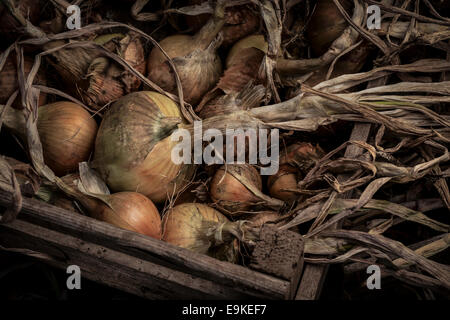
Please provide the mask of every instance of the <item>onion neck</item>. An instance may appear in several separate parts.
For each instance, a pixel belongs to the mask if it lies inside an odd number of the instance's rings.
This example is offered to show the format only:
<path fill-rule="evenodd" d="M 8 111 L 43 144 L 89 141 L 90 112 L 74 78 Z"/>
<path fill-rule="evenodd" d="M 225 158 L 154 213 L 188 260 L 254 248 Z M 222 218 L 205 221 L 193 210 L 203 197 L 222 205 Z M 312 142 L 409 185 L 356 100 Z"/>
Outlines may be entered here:
<path fill-rule="evenodd" d="M 248 222 L 244 220 L 238 220 L 240 221 L 230 222 L 230 221 L 221 223 L 219 222 L 207 222 L 208 226 L 206 234 L 209 240 L 213 247 L 218 246 L 225 244 L 230 243 L 236 239 L 247 244 L 253 244 L 258 238 L 258 228 L 253 228 L 249 227 Z"/>
<path fill-rule="evenodd" d="M 197 46 L 204 50 L 208 48 L 208 47 L 217 35 L 221 30 L 225 23 L 225 0 L 218 0 L 214 13 L 214 14 L 208 21 L 193 37 L 193 39 Z"/>

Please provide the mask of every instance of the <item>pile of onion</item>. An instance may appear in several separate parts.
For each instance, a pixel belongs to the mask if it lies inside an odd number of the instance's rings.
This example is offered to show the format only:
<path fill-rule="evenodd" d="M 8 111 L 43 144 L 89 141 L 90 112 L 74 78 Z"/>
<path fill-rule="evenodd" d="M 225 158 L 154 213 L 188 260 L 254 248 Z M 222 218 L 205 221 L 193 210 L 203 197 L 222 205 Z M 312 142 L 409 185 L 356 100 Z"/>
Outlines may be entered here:
<path fill-rule="evenodd" d="M 215 39 L 225 23 L 224 16 L 224 5 L 225 1 L 221 0 L 217 3 L 214 15 L 202 28 L 200 31 L 193 36 L 187 35 L 176 35 L 170 36 L 162 40 L 159 44 L 172 60 L 176 67 L 183 89 L 184 100 L 191 104 L 197 104 L 205 93 L 211 89 L 219 79 L 222 69 L 222 65 L 219 57 L 216 52 L 217 48 L 220 44 L 219 39 Z M 177 86 L 173 70 L 170 66 L 165 56 L 159 48 L 155 47 L 151 52 L 148 59 L 148 78 L 165 90 L 173 94 L 177 94 Z"/>
<path fill-rule="evenodd" d="M 142 82 L 112 59 L 106 57 L 99 48 L 88 44 L 69 48 L 60 48 L 68 43 L 64 40 L 55 40 L 42 44 L 43 50 L 52 52 L 44 57 L 53 66 L 61 77 L 70 94 L 78 97 L 86 104 L 95 109 L 99 109 L 128 93 L 137 90 Z M 130 31 L 126 34 L 108 34 L 104 35 L 92 34 L 82 37 L 81 40 L 92 41 L 97 44 L 116 54 L 141 73 L 145 73 L 145 63 L 144 50 L 138 34 Z M 16 3 L 11 8 L 1 7 L 4 13 L 10 15 L 21 24 L 21 28 L 29 37 L 44 39 L 48 36 L 43 31 L 27 19 L 27 13 L 18 9 L 20 5 Z"/>
<path fill-rule="evenodd" d="M 38 131 L 42 145 L 44 160 L 47 165 L 53 170 L 56 175 L 61 176 L 77 170 L 80 162 L 87 161 L 92 151 L 97 131 L 97 124 L 90 114 L 81 106 L 71 102 L 61 101 L 39 107 L 37 125 Z M 25 140 L 25 120 L 23 112 L 9 107 L 5 112 L 4 125 Z"/>
<path fill-rule="evenodd" d="M 232 216 L 241 215 L 253 205 L 262 201 L 250 190 L 254 188 L 261 192 L 262 187 L 262 182 L 261 177 L 256 169 L 252 166 L 248 164 L 232 164 L 228 165 L 225 165 L 217 170 L 210 184 L 210 194 L 212 199 L 218 207 L 222 209 L 228 214 Z"/>
<path fill-rule="evenodd" d="M 178 127 L 182 126 L 183 119 L 178 106 L 170 99 L 156 92 L 142 91 L 129 94 L 116 101 L 104 116 L 97 135 L 94 157 L 92 164 L 111 190 L 116 192 L 123 191 L 136 191 L 145 195 L 155 202 L 160 202 L 175 194 L 187 184 L 193 174 L 193 169 L 191 165 L 175 164 L 171 158 L 171 150 L 178 142 L 172 141 L 170 136 Z"/>
<path fill-rule="evenodd" d="M 239 224 L 230 222 L 225 216 L 216 210 L 204 204 L 192 203 L 184 203 L 176 206 L 168 210 L 163 219 L 163 225 L 162 240 L 180 247 L 211 256 L 221 260 L 232 262 L 237 262 L 238 244 L 236 234 Z"/>
<path fill-rule="evenodd" d="M 0 72 L 0 104 L 6 104 L 8 100 L 15 91 L 19 89 L 18 86 L 18 81 L 17 64 L 15 55 L 10 54 L 5 63 L 5 64 Z M 33 59 L 25 55 L 24 60 L 24 71 L 25 77 L 27 77 L 33 65 Z M 40 69 L 34 80 L 34 85 L 46 85 L 46 78 L 44 73 Z M 47 97 L 45 93 L 41 93 L 39 99 L 39 105 L 42 105 L 46 103 L 46 99 Z M 14 108 L 21 108 L 20 96 L 19 94 L 13 104 Z"/>

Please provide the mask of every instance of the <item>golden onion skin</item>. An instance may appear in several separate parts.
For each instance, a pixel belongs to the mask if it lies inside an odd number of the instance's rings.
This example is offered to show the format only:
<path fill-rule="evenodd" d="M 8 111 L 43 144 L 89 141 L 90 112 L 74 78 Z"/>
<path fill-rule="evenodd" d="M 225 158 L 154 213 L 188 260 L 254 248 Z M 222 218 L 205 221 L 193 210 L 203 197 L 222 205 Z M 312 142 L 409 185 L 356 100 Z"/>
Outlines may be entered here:
<path fill-rule="evenodd" d="M 102 221 L 107 222 L 121 228 L 128 230 L 137 232 L 157 239 L 161 239 L 161 218 L 157 209 L 151 200 L 139 193 L 133 192 L 120 192 L 109 195 L 108 205 L 102 203 L 95 206 L 95 210 L 91 207 L 89 212 L 92 217 Z"/>
<path fill-rule="evenodd" d="M 223 166 L 217 170 L 211 182 L 210 192 L 212 200 L 220 207 L 226 210 L 229 215 L 238 215 L 243 213 L 242 211 L 248 210 L 254 202 L 261 201 L 247 188 L 250 184 L 261 191 L 262 189 L 262 182 L 261 177 L 256 169 L 252 166 L 248 164 L 232 164 L 225 166 Z M 240 176 L 245 180 L 248 185 L 245 185 L 235 177 Z"/>
<path fill-rule="evenodd" d="M 174 35 L 161 40 L 160 45 L 163 49 L 173 61 L 176 67 L 183 88 L 184 100 L 191 104 L 197 104 L 201 99 L 205 93 L 212 89 L 219 79 L 222 72 L 222 65 L 219 57 L 216 53 L 216 49 L 214 44 L 204 50 L 200 49 L 193 50 L 198 44 L 194 37 L 186 35 Z M 148 70 L 148 78 L 157 84 L 166 91 L 177 94 L 177 87 L 175 77 L 172 69 L 159 48 L 154 48 L 149 55 L 147 68 Z"/>
<path fill-rule="evenodd" d="M 238 243 L 237 238 L 214 247 L 213 243 L 210 239 L 210 235 L 206 234 L 209 228 L 230 222 L 223 214 L 205 204 L 195 203 L 185 203 L 176 206 L 169 210 L 164 216 L 162 221 L 163 229 L 162 240 L 177 246 L 214 257 L 221 260 L 232 262 L 237 262 Z"/>
<path fill-rule="evenodd" d="M 229 220 L 221 213 L 205 204 L 195 203 L 185 203 L 174 207 L 167 212 L 163 218 L 163 232 L 162 239 L 165 241 L 175 245 L 202 253 L 207 253 L 210 247 L 209 241 L 202 241 L 203 239 L 202 234 L 199 234 L 202 230 L 201 226 L 204 221 L 215 223 L 229 222 Z"/>
<path fill-rule="evenodd" d="M 182 115 L 177 105 L 170 99 L 156 92 L 144 91 L 129 94 L 115 102 L 105 116 L 100 126 L 95 145 L 94 159 L 92 164 L 113 192 L 128 191 L 135 191 L 141 193 L 157 203 L 165 200 L 168 196 L 181 189 L 189 180 L 193 172 L 191 165 L 173 163 L 171 159 L 171 149 L 179 142 L 171 140 L 170 135 L 179 125 L 182 121 Z"/>
<path fill-rule="evenodd" d="M 37 125 L 40 138 L 42 144 L 44 160 L 47 165 L 53 170 L 56 175 L 61 176 L 77 170 L 80 162 L 87 161 L 92 151 L 97 131 L 97 124 L 90 114 L 84 108 L 77 104 L 70 102 L 62 101 L 39 107 Z"/>

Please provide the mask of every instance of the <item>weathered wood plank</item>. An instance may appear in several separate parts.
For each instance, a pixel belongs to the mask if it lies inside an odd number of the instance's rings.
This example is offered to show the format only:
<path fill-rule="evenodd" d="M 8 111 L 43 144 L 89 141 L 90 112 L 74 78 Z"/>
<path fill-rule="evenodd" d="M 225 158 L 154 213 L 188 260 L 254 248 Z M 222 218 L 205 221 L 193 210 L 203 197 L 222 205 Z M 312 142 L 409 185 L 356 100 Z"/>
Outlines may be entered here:
<path fill-rule="evenodd" d="M 251 262 L 249 267 L 271 274 L 286 280 L 290 281 L 290 292 L 286 299 L 293 299 L 298 285 L 303 267 L 303 261 L 304 242 L 303 238 L 300 234 L 286 230 L 281 231 L 269 225 L 264 225 L 260 232 L 259 237 L 251 256 Z"/>
<path fill-rule="evenodd" d="M 4 247 L 21 247 L 48 255 L 51 259 L 44 258 L 45 262 L 65 270 L 70 265 L 76 265 L 80 267 L 82 276 L 145 298 L 157 299 L 239 299 L 252 297 L 238 292 L 233 288 L 226 287 L 222 285 L 165 267 L 98 245 L 84 241 L 74 237 L 19 220 L 0 226 L 0 244 Z"/>
<path fill-rule="evenodd" d="M 146 236 L 118 228 L 109 224 L 99 221 L 32 199 L 24 198 L 22 210 L 19 216 L 21 220 L 29 221 L 33 223 L 73 237 L 112 249 L 119 252 L 140 253 L 140 258 L 159 265 L 163 261 L 162 265 L 174 270 L 180 270 L 209 281 L 232 288 L 245 295 L 262 298 L 282 299 L 289 295 L 290 282 L 254 271 L 244 267 L 225 262 L 181 248 L 172 245 Z M 8 206 L 11 200 L 11 195 L 0 191 L 0 205 Z"/>

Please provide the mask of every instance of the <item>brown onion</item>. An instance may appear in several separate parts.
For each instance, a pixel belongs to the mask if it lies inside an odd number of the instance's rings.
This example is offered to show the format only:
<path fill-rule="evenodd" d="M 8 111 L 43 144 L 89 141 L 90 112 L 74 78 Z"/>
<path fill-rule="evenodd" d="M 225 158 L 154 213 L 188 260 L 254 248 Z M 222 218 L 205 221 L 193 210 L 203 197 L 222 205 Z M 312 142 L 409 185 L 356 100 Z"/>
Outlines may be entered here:
<path fill-rule="evenodd" d="M 260 201 L 259 197 L 255 196 L 248 188 L 255 188 L 261 192 L 262 186 L 262 182 L 261 177 L 256 169 L 252 166 L 248 164 L 232 164 L 223 166 L 217 170 L 211 182 L 210 192 L 212 200 L 221 208 L 223 208 L 229 215 L 237 215 L 242 214 L 254 204 Z"/>
<path fill-rule="evenodd" d="M 0 72 L 0 104 L 6 104 L 11 95 L 18 89 L 18 81 L 17 66 L 16 57 L 10 54 L 3 68 Z M 28 75 L 32 68 L 34 60 L 29 57 L 25 56 L 24 59 L 24 71 L 25 77 Z M 46 86 L 46 80 L 44 72 L 40 69 L 34 80 L 34 84 L 42 85 Z M 39 106 L 45 104 L 47 97 L 45 93 L 41 93 L 39 97 Z M 16 108 L 21 108 L 20 97 L 20 93 L 12 105 Z"/>
<path fill-rule="evenodd" d="M 92 108 L 97 110 L 128 93 L 135 91 L 139 88 L 141 81 L 109 58 L 104 57 L 99 51 L 90 48 L 74 47 L 76 48 L 61 49 L 51 54 L 48 58 L 49 63 L 56 69 L 70 93 L 78 97 L 85 103 Z M 131 31 L 127 34 L 110 34 L 97 36 L 93 41 L 98 44 L 103 46 L 113 52 L 118 54 L 140 73 L 145 73 L 146 66 L 143 46 L 138 36 Z M 44 49 L 51 49 L 64 45 L 64 41 L 55 41 L 46 45 Z"/>
<path fill-rule="evenodd" d="M 38 196 L 43 200 L 64 208 L 77 211 L 73 206 L 73 201 L 68 198 L 74 199 L 82 205 L 88 215 L 94 218 L 111 224 L 120 228 L 140 233 L 157 239 L 161 239 L 161 218 L 158 210 L 150 199 L 139 193 L 135 192 L 121 192 L 110 194 L 101 193 L 96 189 L 89 189 L 93 186 L 92 181 L 84 181 L 80 178 L 80 174 L 77 172 L 65 176 L 60 179 L 64 185 L 61 190 L 55 190 L 55 185 L 43 186 L 39 191 Z M 82 189 L 95 193 L 95 197 L 81 192 Z M 62 190 L 66 195 L 60 195 Z M 81 184 L 84 188 L 78 188 Z"/>
<path fill-rule="evenodd" d="M 171 149 L 179 142 L 171 141 L 170 135 L 182 124 L 182 116 L 178 106 L 170 99 L 156 92 L 144 91 L 129 94 L 115 102 L 105 115 L 99 129 L 95 145 L 95 152 L 92 164 L 112 191 L 138 191 L 156 202 L 164 201 L 168 196 L 176 193 L 186 185 L 193 173 L 193 169 L 191 165 L 175 164 L 171 158 Z"/>
<path fill-rule="evenodd" d="M 256 31 L 259 25 L 259 15 L 255 13 L 253 6 L 245 5 L 240 5 L 226 8 L 225 13 L 225 21 L 226 23 L 222 30 L 223 36 L 223 46 L 227 46 L 233 44 L 238 40 Z M 209 14 L 201 14 L 196 16 L 186 15 L 186 21 L 188 25 L 192 30 L 197 31 L 206 23 L 210 16 Z M 190 5 L 196 5 L 201 4 L 204 0 L 189 0 Z"/>
<path fill-rule="evenodd" d="M 309 143 L 302 142 L 300 143 L 295 143 L 287 147 L 287 151 L 280 156 L 280 165 L 288 164 L 297 168 L 302 172 L 300 173 L 306 174 L 325 154 L 319 145 L 315 146 Z"/>
<path fill-rule="evenodd" d="M 298 171 L 293 167 L 289 165 L 284 164 L 280 166 L 278 171 L 275 175 L 269 176 L 267 184 L 268 185 L 269 193 L 272 197 L 288 202 L 295 200 L 297 196 L 295 192 L 285 190 L 288 189 L 293 190 L 297 188 L 297 177 Z"/>
<path fill-rule="evenodd" d="M 205 95 L 196 110 L 201 118 L 205 119 L 210 117 L 235 111 L 250 109 L 259 105 L 261 100 L 266 94 L 266 90 L 259 90 L 252 87 L 265 81 L 258 76 L 258 71 L 268 46 L 263 35 L 252 35 L 237 42 L 231 49 L 227 57 L 226 64 L 226 70 L 215 87 Z"/>
<path fill-rule="evenodd" d="M 343 52 L 355 43 L 359 36 L 359 33 L 353 28 L 348 26 L 347 22 L 344 20 L 342 24 L 344 28 L 337 28 L 337 32 L 333 33 L 332 37 L 322 44 L 327 50 L 323 52 L 320 52 L 320 57 L 308 59 L 286 59 L 282 57 L 277 57 L 275 68 L 280 75 L 285 77 L 286 76 L 299 75 L 315 71 L 329 65 Z M 232 50 L 232 57 L 239 57 L 245 50 L 249 50 L 249 47 L 253 48 L 258 47 L 251 43 L 249 37 L 241 40 L 239 46 L 237 45 Z M 356 0 L 353 1 L 355 5 L 352 16 L 353 22 L 358 25 L 361 25 L 364 19 L 364 9 L 361 3 Z M 323 2 L 320 2 L 317 9 L 316 13 L 324 11 L 320 7 L 322 3 L 327 4 L 325 3 L 331 2 L 333 7 L 335 3 L 331 0 Z M 323 26 L 318 26 L 312 30 L 319 30 L 326 33 L 333 28 L 323 30 Z M 255 69 L 253 74 L 258 75 L 259 68 Z M 242 47 L 242 42 L 250 42 L 250 43 Z M 241 62 L 241 66 L 246 66 L 245 62 Z M 252 58 L 247 59 L 250 62 Z M 328 15 L 325 19 L 329 19 Z"/>
<path fill-rule="evenodd" d="M 159 43 L 162 48 L 174 62 L 178 74 L 180 78 L 183 89 L 184 99 L 191 104 L 195 104 L 199 102 L 203 95 L 213 87 L 219 79 L 222 69 L 221 61 L 216 51 L 220 41 L 214 39 L 221 29 L 224 23 L 224 1 L 219 1 L 216 7 L 215 14 L 203 28 L 195 36 L 183 35 L 176 35 L 170 36 L 164 39 Z M 165 90 L 172 93 L 177 93 L 177 87 L 173 70 L 168 63 L 167 59 L 159 48 L 155 47 L 151 52 L 148 61 L 148 78 Z"/>
<path fill-rule="evenodd" d="M 223 260 L 233 262 L 237 261 L 237 241 L 229 232 L 230 228 L 235 226 L 225 216 L 216 210 L 204 204 L 192 203 L 184 203 L 176 206 L 170 209 L 163 217 L 163 227 L 162 240 L 177 246 L 214 257 Z"/>
<path fill-rule="evenodd" d="M 54 171 L 56 175 L 62 175 L 76 170 L 80 162 L 87 161 L 92 151 L 97 131 L 97 124 L 90 114 L 82 107 L 71 102 L 57 102 L 39 108 L 39 113 L 37 125 L 43 149 L 44 159 L 45 163 Z"/>
<path fill-rule="evenodd" d="M 88 211 L 90 216 L 94 218 L 111 224 L 124 229 L 137 232 L 157 239 L 161 239 L 161 218 L 159 213 L 152 201 L 140 193 L 134 192 L 119 192 L 107 196 L 108 205 L 99 200 L 87 199 L 80 201 L 84 205 Z"/>
<path fill-rule="evenodd" d="M 333 0 L 319 0 L 316 6 L 313 14 L 309 22 L 306 32 L 307 39 L 308 39 L 315 54 L 319 56 L 326 52 L 334 40 L 336 40 L 342 33 L 348 25 L 347 22 L 338 9 Z M 341 4 L 347 12 L 351 12 L 350 10 L 352 6 L 351 1 L 345 0 L 340 2 Z"/>
<path fill-rule="evenodd" d="M 87 111 L 81 106 L 71 102 L 61 101 L 39 107 L 38 112 L 37 126 L 43 150 L 44 162 L 53 170 L 56 175 L 61 176 L 77 170 L 79 162 L 87 161 L 92 151 L 97 130 L 97 125 L 95 121 Z M 6 111 L 4 122 L 5 126 L 21 137 L 25 140 L 25 121 L 22 111 L 9 108 Z"/>

